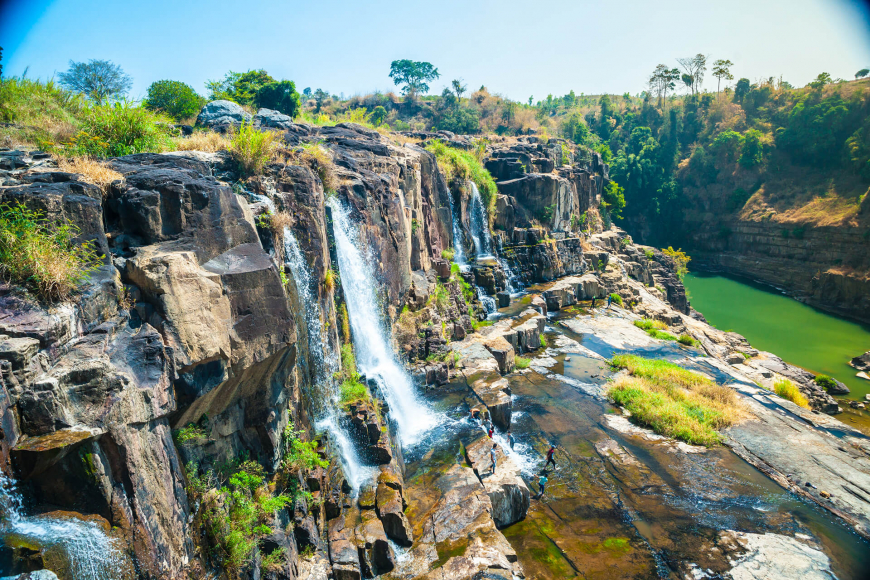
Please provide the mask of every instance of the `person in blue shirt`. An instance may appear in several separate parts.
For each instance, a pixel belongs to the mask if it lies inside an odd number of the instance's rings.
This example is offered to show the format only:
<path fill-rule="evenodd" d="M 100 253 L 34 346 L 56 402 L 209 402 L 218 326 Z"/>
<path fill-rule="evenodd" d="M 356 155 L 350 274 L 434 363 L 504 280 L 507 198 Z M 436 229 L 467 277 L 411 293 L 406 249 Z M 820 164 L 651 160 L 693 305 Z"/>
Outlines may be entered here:
<path fill-rule="evenodd" d="M 539 479 L 539 483 L 540 489 L 538 496 L 539 500 L 542 497 L 545 491 L 545 487 L 548 481 L 547 476 L 543 473 L 542 473 Z"/>

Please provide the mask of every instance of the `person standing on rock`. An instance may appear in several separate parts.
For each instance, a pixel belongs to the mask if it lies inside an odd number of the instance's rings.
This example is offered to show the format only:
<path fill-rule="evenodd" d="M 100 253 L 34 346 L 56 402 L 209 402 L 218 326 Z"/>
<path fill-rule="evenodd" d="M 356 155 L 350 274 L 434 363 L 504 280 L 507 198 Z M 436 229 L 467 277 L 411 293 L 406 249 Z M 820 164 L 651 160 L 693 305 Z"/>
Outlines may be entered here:
<path fill-rule="evenodd" d="M 545 487 L 548 480 L 545 474 L 543 473 L 542 473 L 539 479 L 539 486 L 540 488 L 539 493 L 537 497 L 538 497 L 539 500 L 543 495 L 545 491 Z"/>
<path fill-rule="evenodd" d="M 593 309 L 595 308 L 596 298 L 594 295 L 592 299 L 591 308 Z"/>
<path fill-rule="evenodd" d="M 513 436 L 510 427 L 507 432 L 508 442 L 509 440 L 509 445 L 512 450 L 514 449 L 515 440 Z"/>
<path fill-rule="evenodd" d="M 496 472 L 497 458 L 496 450 L 498 445 L 494 443 L 490 451 L 490 453 L 492 464 L 492 473 L 494 476 L 495 470 Z"/>
<path fill-rule="evenodd" d="M 493 437 L 494 431 L 494 427 L 490 425 L 490 426 L 487 433 L 490 439 L 494 438 Z"/>
<path fill-rule="evenodd" d="M 612 296 L 610 295 L 608 295 L 607 300 L 607 308 L 609 309 L 611 305 L 612 301 Z"/>
<path fill-rule="evenodd" d="M 552 462 L 554 472 L 556 468 L 556 463 L 554 459 L 554 453 L 556 449 L 555 445 L 551 444 L 549 449 L 547 452 L 547 461 L 545 465 L 545 471 Z"/>

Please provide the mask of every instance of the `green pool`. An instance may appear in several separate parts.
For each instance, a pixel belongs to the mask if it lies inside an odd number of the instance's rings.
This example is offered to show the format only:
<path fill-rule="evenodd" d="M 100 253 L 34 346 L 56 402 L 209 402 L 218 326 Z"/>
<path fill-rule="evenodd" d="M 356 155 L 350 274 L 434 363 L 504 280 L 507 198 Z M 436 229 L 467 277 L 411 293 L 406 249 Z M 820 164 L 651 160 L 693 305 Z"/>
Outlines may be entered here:
<path fill-rule="evenodd" d="M 848 321 L 823 312 L 792 299 L 768 287 L 719 275 L 688 273 L 684 282 L 692 307 L 702 313 L 712 325 L 719 329 L 737 332 L 747 338 L 753 347 L 774 353 L 788 362 L 813 372 L 827 374 L 845 383 L 851 390 L 850 398 L 862 399 L 866 393 L 870 393 L 870 382 L 855 376 L 856 370 L 847 364 L 850 359 L 870 349 L 870 326 Z"/>

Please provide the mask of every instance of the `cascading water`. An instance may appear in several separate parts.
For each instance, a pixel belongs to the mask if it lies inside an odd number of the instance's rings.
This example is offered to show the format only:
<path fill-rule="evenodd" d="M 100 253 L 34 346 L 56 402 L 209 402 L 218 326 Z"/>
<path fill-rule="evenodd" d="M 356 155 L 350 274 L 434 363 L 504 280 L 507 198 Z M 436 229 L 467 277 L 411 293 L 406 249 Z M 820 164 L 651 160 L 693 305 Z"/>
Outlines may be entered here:
<path fill-rule="evenodd" d="M 468 181 L 471 190 L 470 219 L 471 234 L 475 247 L 475 253 L 478 260 L 486 258 L 492 258 L 492 241 L 489 231 L 487 215 L 478 189 L 476 185 L 473 181 Z"/>
<path fill-rule="evenodd" d="M 336 411 L 339 399 L 333 375 L 339 368 L 338 358 L 324 330 L 323 321 L 323 313 L 316 294 L 313 290 L 312 279 L 309 268 L 293 232 L 288 226 L 284 227 L 284 247 L 286 263 L 290 268 L 300 303 L 304 306 L 304 314 L 308 339 L 308 362 L 311 366 L 312 378 L 320 385 L 328 389 L 326 405 L 317 411 L 322 417 L 315 425 L 318 430 L 328 430 L 339 449 L 345 473 L 353 489 L 358 490 L 361 484 L 372 477 L 373 469 L 362 465 L 355 447 L 339 424 Z"/>
<path fill-rule="evenodd" d="M 347 210 L 337 199 L 331 198 L 328 203 L 332 211 L 336 247 L 342 286 L 347 307 L 360 371 L 378 384 L 388 404 L 391 416 L 398 426 L 399 435 L 403 444 L 415 443 L 423 433 L 437 424 L 437 418 L 416 396 L 412 380 L 399 362 L 390 345 L 389 334 L 379 314 L 375 279 L 369 264 L 360 249 L 360 243 Z"/>
<path fill-rule="evenodd" d="M 26 539 L 36 544 L 46 551 L 57 550 L 68 564 L 70 576 L 79 580 L 110 580 L 124 577 L 129 571 L 129 563 L 113 539 L 107 536 L 103 530 L 97 523 L 73 518 L 61 519 L 42 516 L 27 516 L 22 513 L 20 496 L 14 486 L 14 482 L 0 474 L 0 536 Z"/>

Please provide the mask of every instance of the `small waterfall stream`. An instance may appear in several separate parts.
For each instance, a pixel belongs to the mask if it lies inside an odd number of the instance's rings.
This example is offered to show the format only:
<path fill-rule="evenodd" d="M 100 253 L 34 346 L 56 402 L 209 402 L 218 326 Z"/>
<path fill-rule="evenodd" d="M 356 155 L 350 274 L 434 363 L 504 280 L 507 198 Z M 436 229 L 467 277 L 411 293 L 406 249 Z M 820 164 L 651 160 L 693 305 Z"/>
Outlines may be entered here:
<path fill-rule="evenodd" d="M 521 291 L 521 285 L 517 281 L 517 277 L 506 262 L 496 253 L 490 233 L 488 217 L 479 190 L 473 181 L 468 182 L 472 193 L 471 198 L 470 221 L 471 235 L 475 246 L 476 260 L 495 259 L 505 273 L 506 281 L 506 289 L 511 295 Z M 478 293 L 489 314 L 497 309 L 495 300 L 489 296 L 485 301 L 483 297 L 487 295 L 478 287 Z M 457 228 L 454 216 L 454 232 Z"/>
<path fill-rule="evenodd" d="M 329 341 L 324 328 L 324 316 L 317 295 L 314 291 L 310 270 L 291 228 L 284 226 L 284 247 L 286 263 L 290 268 L 299 299 L 304 306 L 304 312 L 308 341 L 308 363 L 311 367 L 312 379 L 322 388 L 328 389 L 328 398 L 317 412 L 320 417 L 315 426 L 318 430 L 328 430 L 339 449 L 345 473 L 351 486 L 356 490 L 373 475 L 373 469 L 362 465 L 355 447 L 338 423 L 338 414 L 339 394 L 333 375 L 339 368 L 338 357 Z"/>
<path fill-rule="evenodd" d="M 347 208 L 334 197 L 327 202 L 332 210 L 335 240 L 342 286 L 348 311 L 360 371 L 378 384 L 389 406 L 391 418 L 396 422 L 402 444 L 415 443 L 423 434 L 437 423 L 437 417 L 416 396 L 412 379 L 401 365 L 392 349 L 388 330 L 381 318 L 377 295 L 377 283 L 370 265 L 364 254 Z"/>
<path fill-rule="evenodd" d="M 97 523 L 74 518 L 62 519 L 39 516 L 28 516 L 23 514 L 21 497 L 12 480 L 0 475 L 0 536 L 20 538 L 36 544 L 44 550 L 58 552 L 62 560 L 66 560 L 71 577 L 81 580 L 111 580 L 124 577 L 131 572 L 126 558 L 113 539 L 109 537 Z"/>

